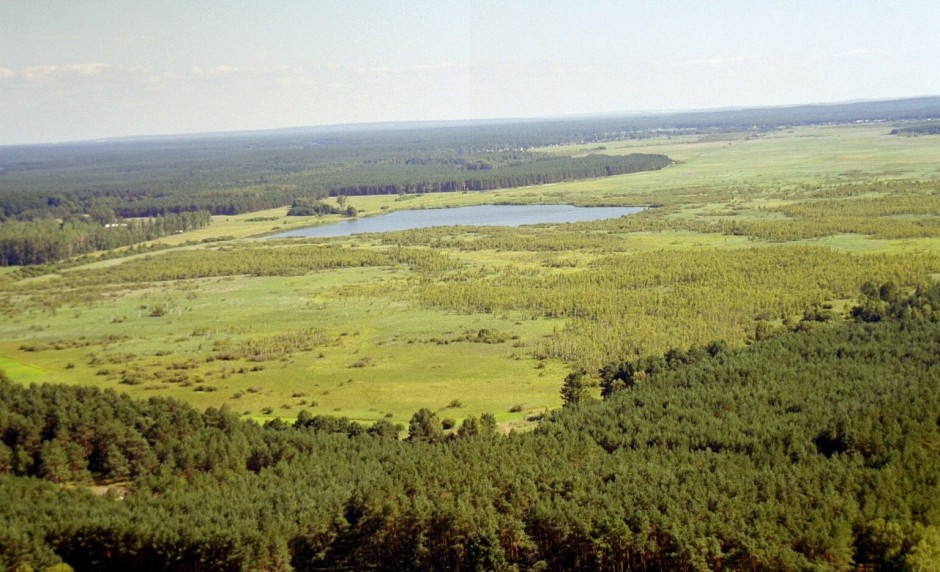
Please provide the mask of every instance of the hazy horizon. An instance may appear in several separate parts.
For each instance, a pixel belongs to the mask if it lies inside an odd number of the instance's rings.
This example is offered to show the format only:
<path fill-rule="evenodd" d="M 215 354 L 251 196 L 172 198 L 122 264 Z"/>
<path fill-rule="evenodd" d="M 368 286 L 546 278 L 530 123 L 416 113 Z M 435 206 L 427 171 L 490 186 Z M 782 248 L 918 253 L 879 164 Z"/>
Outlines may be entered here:
<path fill-rule="evenodd" d="M 5 112 L 0 124 L 0 146 L 119 138 L 383 123 L 549 119 L 584 116 L 803 105 L 924 97 L 938 94 L 936 65 L 940 50 L 934 24 L 940 20 L 940 2 L 832 2 L 821 5 L 719 1 L 712 3 L 665 2 L 652 4 L 519 2 L 508 4 L 471 0 L 452 2 L 219 2 L 206 0 L 132 3 L 102 0 L 84 3 L 13 0 L 0 4 L 0 102 Z"/>
<path fill-rule="evenodd" d="M 332 123 L 239 129 L 186 132 L 148 133 L 26 143 L 0 143 L 0 147 L 59 145 L 132 141 L 145 141 L 151 139 L 185 139 L 192 138 L 299 131 L 322 131 L 326 133 L 348 130 L 359 130 L 404 129 L 428 126 L 442 126 L 529 123 L 547 122 L 602 118 L 671 116 L 689 113 L 704 113 L 728 111 L 795 108 L 811 106 L 836 106 L 857 103 L 870 103 L 913 100 L 928 98 L 940 98 L 940 94 L 928 94 L 899 98 L 871 99 L 859 99 L 764 106 L 733 106 L 710 108 L 700 108 L 601 112 L 564 114 L 549 116 L 511 117 L 489 117 L 466 119 L 383 120 L 348 123 Z"/>

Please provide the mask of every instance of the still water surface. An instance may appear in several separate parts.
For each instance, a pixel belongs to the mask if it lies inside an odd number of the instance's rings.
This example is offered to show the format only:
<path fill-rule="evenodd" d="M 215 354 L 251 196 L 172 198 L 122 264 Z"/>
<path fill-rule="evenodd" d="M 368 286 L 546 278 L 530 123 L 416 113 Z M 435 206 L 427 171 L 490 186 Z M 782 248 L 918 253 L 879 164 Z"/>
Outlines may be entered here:
<path fill-rule="evenodd" d="M 485 205 L 479 206 L 437 209 L 405 210 L 377 216 L 354 219 L 331 224 L 297 229 L 273 235 L 269 238 L 310 237 L 334 237 L 365 233 L 377 233 L 430 227 L 463 225 L 478 226 L 515 226 L 546 223 L 571 223 L 616 218 L 642 211 L 642 207 L 576 207 L 569 205 Z"/>

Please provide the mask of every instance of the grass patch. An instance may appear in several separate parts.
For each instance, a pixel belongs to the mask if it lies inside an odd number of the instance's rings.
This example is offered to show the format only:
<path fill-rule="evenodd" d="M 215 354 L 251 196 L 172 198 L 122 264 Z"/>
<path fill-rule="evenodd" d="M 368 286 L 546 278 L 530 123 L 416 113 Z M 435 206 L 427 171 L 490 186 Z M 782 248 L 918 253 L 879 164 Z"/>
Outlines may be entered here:
<path fill-rule="evenodd" d="M 43 369 L 11 358 L 0 356 L 0 368 L 12 381 L 26 385 L 35 382 L 42 381 L 46 373 Z"/>

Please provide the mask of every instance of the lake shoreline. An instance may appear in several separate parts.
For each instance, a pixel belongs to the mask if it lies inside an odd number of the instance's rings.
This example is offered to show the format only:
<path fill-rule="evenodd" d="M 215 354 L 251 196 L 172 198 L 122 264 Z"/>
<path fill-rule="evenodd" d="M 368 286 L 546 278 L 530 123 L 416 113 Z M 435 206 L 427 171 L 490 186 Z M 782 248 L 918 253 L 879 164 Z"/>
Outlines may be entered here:
<path fill-rule="evenodd" d="M 400 231 L 445 226 L 500 226 L 513 227 L 540 224 L 564 224 L 618 218 L 643 211 L 647 207 L 579 207 L 571 205 L 560 204 L 556 205 L 483 205 L 460 207 L 425 209 L 408 209 L 325 224 L 299 228 L 270 235 L 264 238 L 271 239 L 296 238 L 325 238 Z"/>

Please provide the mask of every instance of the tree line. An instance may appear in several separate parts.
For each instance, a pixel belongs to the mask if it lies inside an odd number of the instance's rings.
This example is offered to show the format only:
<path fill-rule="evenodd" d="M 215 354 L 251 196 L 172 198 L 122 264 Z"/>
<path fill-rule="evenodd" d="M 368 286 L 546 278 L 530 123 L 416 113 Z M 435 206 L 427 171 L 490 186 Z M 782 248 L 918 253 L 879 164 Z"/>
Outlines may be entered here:
<path fill-rule="evenodd" d="M 940 123 L 933 122 L 931 123 L 925 123 L 894 128 L 890 132 L 891 135 L 913 136 L 922 135 L 940 135 Z"/>
<path fill-rule="evenodd" d="M 207 210 L 168 214 L 148 219 L 117 219 L 112 216 L 106 222 L 88 217 L 73 216 L 63 221 L 46 219 L 33 221 L 9 220 L 0 225 L 0 266 L 31 265 L 52 263 L 91 252 L 108 250 L 149 240 L 176 233 L 180 233 L 208 226 L 212 220 Z"/>
<path fill-rule="evenodd" d="M 357 182 L 331 185 L 327 191 L 330 196 L 352 196 L 363 195 L 479 191 L 545 184 L 582 179 L 602 177 L 662 169 L 672 163 L 665 155 L 635 153 L 621 156 L 591 155 L 584 157 L 539 157 L 500 168 L 476 168 L 460 174 L 442 173 L 432 178 L 415 178 L 403 172 L 400 177 L 390 176 L 386 170 L 372 181 Z M 364 178 L 368 178 L 369 173 L 363 173 Z"/>
<path fill-rule="evenodd" d="M 108 208 L 120 217 L 151 217 L 204 209 L 215 215 L 231 215 L 289 205 L 296 200 L 309 200 L 332 196 L 342 196 L 490 190 L 631 173 L 664 168 L 672 162 L 665 155 L 635 154 L 624 156 L 591 155 L 584 157 L 556 157 L 542 153 L 501 151 L 463 156 L 451 152 L 414 156 L 412 150 L 378 150 L 371 156 L 368 148 L 362 150 L 351 148 L 339 156 L 310 154 L 305 163 L 259 181 L 236 184 L 223 188 L 209 181 L 198 187 L 188 180 L 164 189 L 136 183 L 131 179 L 116 187 L 96 185 L 87 187 L 77 184 L 70 190 L 64 182 L 51 190 L 28 179 L 22 183 L 23 190 L 12 189 L 0 194 L 0 220 L 30 220 L 71 216 Z"/>

